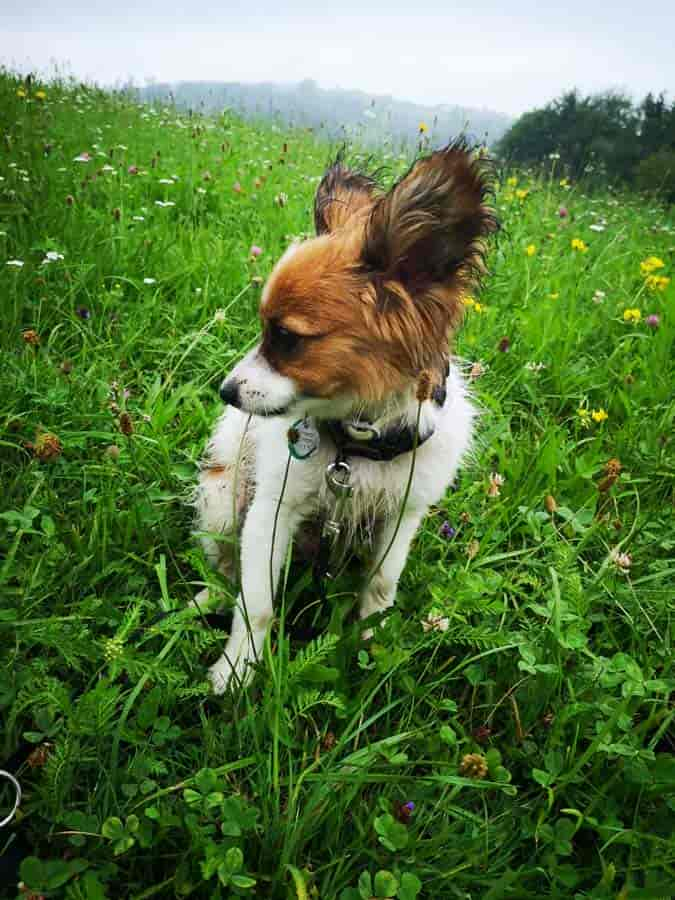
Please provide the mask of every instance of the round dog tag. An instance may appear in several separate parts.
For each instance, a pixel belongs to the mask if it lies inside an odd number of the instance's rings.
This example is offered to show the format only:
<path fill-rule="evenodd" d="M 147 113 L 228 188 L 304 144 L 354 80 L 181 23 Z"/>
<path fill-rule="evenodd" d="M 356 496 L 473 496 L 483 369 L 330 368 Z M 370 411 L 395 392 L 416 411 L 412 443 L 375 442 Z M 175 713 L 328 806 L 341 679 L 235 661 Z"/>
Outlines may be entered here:
<path fill-rule="evenodd" d="M 306 417 L 295 422 L 288 431 L 288 446 L 291 456 L 297 460 L 304 460 L 308 458 L 318 449 L 320 442 L 320 435 L 312 419 Z"/>

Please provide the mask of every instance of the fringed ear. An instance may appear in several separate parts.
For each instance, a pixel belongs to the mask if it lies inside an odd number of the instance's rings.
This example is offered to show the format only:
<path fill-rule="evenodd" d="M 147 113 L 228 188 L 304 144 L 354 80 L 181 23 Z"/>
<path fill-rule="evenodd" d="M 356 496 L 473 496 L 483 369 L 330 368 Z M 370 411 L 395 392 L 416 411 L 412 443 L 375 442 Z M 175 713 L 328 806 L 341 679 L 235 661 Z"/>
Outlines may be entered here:
<path fill-rule="evenodd" d="M 373 178 L 364 174 L 353 172 L 344 166 L 342 151 L 324 175 L 317 189 L 314 204 L 314 216 L 316 232 L 319 235 L 334 231 L 342 226 L 357 212 L 372 205 L 377 185 Z"/>
<path fill-rule="evenodd" d="M 425 292 L 444 288 L 454 293 L 463 289 L 483 271 L 484 239 L 497 228 L 495 215 L 486 202 L 492 186 L 491 167 L 485 159 L 473 153 L 463 141 L 458 141 L 416 162 L 405 176 L 384 196 L 375 202 L 367 223 L 362 258 L 364 265 L 376 275 L 378 284 L 387 284 L 396 292 L 397 282 L 414 299 Z"/>

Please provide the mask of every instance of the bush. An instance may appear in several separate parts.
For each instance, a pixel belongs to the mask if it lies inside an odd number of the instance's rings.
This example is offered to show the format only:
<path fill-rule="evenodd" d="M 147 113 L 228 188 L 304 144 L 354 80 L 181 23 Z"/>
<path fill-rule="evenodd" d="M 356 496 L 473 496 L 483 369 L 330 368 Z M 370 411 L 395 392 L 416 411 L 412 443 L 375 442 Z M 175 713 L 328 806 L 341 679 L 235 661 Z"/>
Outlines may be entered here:
<path fill-rule="evenodd" d="M 649 156 L 640 162 L 635 171 L 635 178 L 638 189 L 655 193 L 659 199 L 669 202 L 675 202 L 675 150 L 664 148 Z"/>

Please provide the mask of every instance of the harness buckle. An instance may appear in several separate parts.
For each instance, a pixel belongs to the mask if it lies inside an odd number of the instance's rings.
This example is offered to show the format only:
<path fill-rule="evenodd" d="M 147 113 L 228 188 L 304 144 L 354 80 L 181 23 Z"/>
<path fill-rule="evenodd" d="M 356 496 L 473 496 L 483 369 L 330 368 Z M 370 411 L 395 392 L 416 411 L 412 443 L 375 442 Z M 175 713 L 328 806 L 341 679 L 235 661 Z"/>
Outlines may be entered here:
<path fill-rule="evenodd" d="M 351 496 L 354 487 L 350 484 L 351 468 L 346 461 L 338 459 L 328 465 L 325 471 L 325 477 L 327 486 L 336 498 L 347 498 Z"/>

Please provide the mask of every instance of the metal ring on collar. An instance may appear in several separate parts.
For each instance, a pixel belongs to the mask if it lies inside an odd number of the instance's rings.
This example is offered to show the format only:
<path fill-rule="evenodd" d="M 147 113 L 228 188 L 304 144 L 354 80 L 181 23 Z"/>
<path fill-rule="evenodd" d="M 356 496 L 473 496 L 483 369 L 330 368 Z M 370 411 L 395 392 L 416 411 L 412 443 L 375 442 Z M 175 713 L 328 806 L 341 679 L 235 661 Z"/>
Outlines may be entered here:
<path fill-rule="evenodd" d="M 0 769 L 0 778 L 3 778 L 11 782 L 15 790 L 15 798 L 13 807 L 8 815 L 1 819 L 0 820 L 0 828 L 9 824 L 13 819 L 17 811 L 21 801 L 22 795 L 21 787 L 19 781 L 7 771 Z"/>
<path fill-rule="evenodd" d="M 351 495 L 353 487 L 349 482 L 351 474 L 351 468 L 345 460 L 338 460 L 328 465 L 325 472 L 327 486 L 336 497 L 347 497 Z"/>
<path fill-rule="evenodd" d="M 350 422 L 344 422 L 343 427 L 347 433 L 353 440 L 366 442 L 381 438 L 381 434 L 380 429 L 370 423 L 356 422 L 352 421 Z"/>

